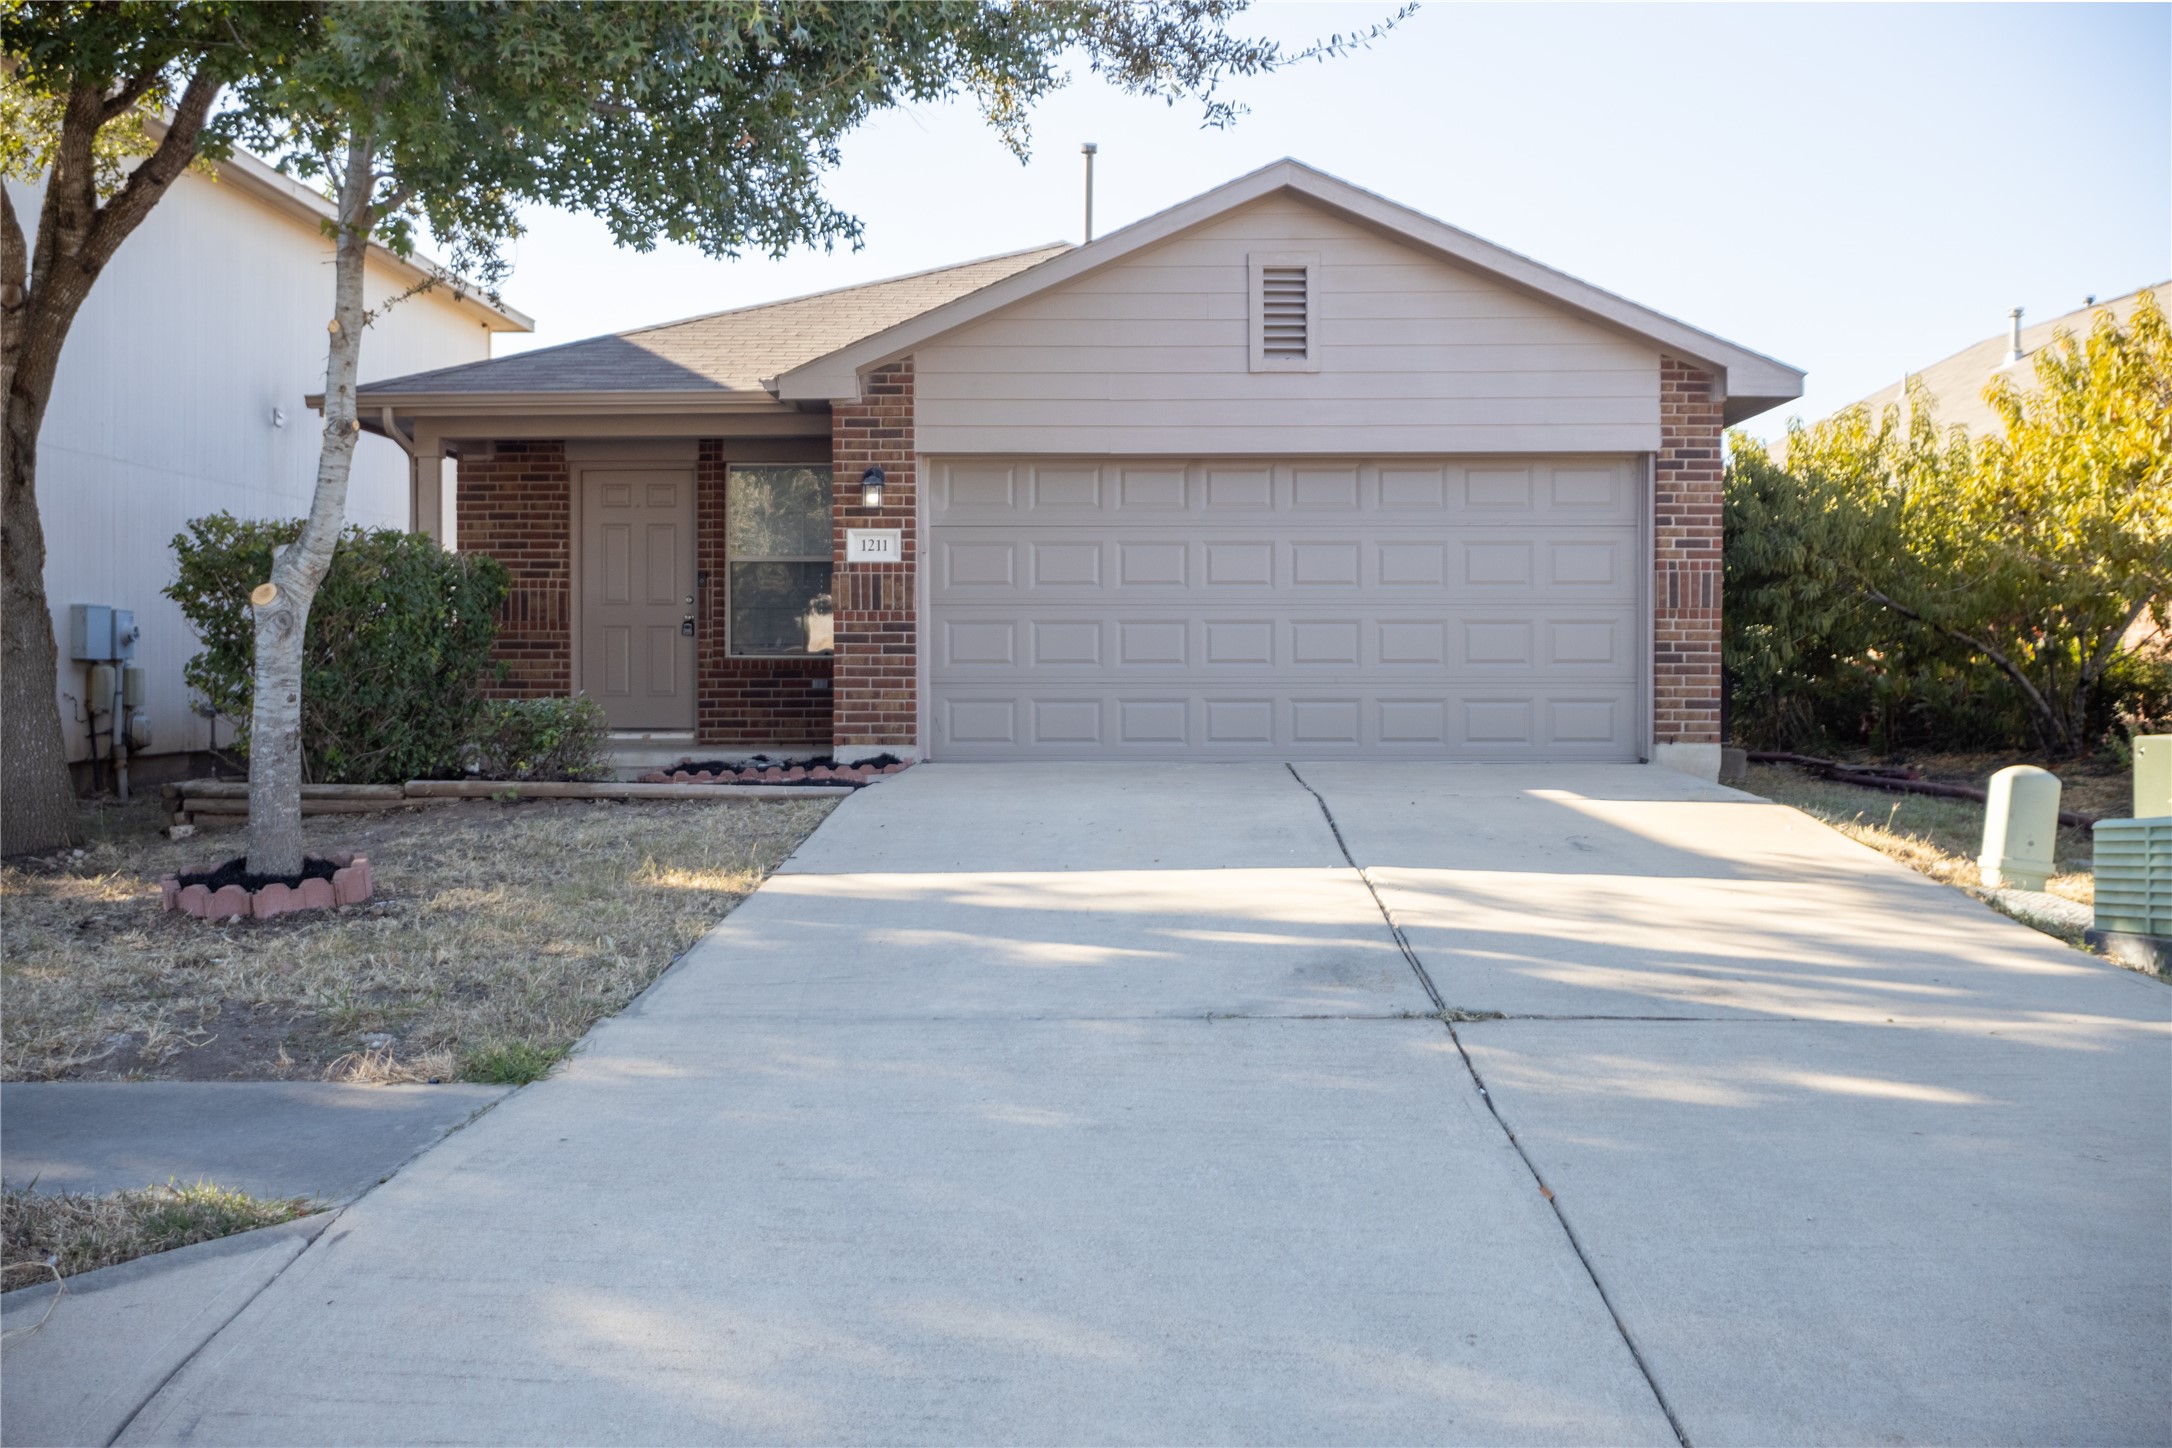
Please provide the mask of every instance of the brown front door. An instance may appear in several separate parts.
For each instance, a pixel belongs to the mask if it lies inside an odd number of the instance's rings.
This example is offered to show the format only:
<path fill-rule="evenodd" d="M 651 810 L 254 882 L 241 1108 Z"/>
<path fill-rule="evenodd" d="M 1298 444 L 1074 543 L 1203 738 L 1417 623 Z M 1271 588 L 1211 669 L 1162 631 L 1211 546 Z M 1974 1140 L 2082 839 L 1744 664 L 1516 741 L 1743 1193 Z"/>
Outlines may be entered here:
<path fill-rule="evenodd" d="M 585 469 L 582 476 L 581 591 L 581 688 L 603 705 L 613 729 L 691 731 L 695 721 L 694 664 L 694 478 L 691 469 Z"/>

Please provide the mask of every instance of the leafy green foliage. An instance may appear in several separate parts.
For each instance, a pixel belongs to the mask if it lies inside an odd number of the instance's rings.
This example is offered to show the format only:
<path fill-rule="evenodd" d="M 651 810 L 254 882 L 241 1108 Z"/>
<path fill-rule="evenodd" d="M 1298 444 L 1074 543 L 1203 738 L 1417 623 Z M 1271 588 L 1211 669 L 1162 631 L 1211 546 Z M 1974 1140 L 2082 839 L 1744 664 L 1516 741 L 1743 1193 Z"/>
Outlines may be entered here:
<path fill-rule="evenodd" d="M 471 0 L 386 0 L 326 8 L 319 43 L 252 96 L 245 129 L 252 144 L 307 177 L 338 179 L 351 136 L 371 136 L 382 184 L 373 238 L 404 253 L 426 229 L 459 273 L 493 286 L 505 273 L 501 243 L 520 234 L 519 209 L 535 204 L 594 213 L 622 246 L 646 252 L 662 237 L 721 256 L 858 242 L 862 225 L 823 196 L 823 176 L 839 163 L 841 140 L 878 111 L 969 95 L 1008 148 L 1027 154 L 1029 107 L 1069 82 L 1064 63 L 1073 55 L 1131 95 L 1199 99 L 1208 126 L 1229 125 L 1241 111 L 1220 94 L 1226 82 L 1369 45 L 1408 12 L 1295 49 L 1231 32 L 1246 0 L 1052 0 L 1006 5 L 975 0 L 635 0 L 606 4 Z"/>
<path fill-rule="evenodd" d="M 516 781 L 597 779 L 608 775 L 609 723 L 601 705 L 585 696 L 491 700 L 483 706 L 473 732 L 473 760 L 482 779 Z"/>
<path fill-rule="evenodd" d="M 320 5 L 308 3 L 260 3 L 250 0 L 0 0 L 0 150 L 0 175 L 29 182 L 42 178 L 61 154 L 70 104 L 91 103 L 80 122 L 96 126 L 88 140 L 102 197 L 119 191 L 130 162 L 150 154 L 156 144 L 142 123 L 173 112 L 190 82 L 199 80 L 220 87 L 248 81 L 284 64 L 312 40 Z M 192 148 L 200 158 L 224 159 L 249 118 L 241 107 L 231 106 L 208 116 Z"/>
<path fill-rule="evenodd" d="M 2101 311 L 2086 339 L 2063 335 L 2039 354 L 2032 393 L 1999 376 L 1985 391 L 2005 420 L 2004 434 L 1973 440 L 1959 427 L 1941 434 L 1922 388 L 1875 420 L 1858 407 L 1810 427 L 1792 424 L 1782 460 L 1748 438 L 1733 437 L 1725 507 L 1727 590 L 1725 662 L 1735 686 L 1736 720 L 1746 737 L 1793 744 L 1823 732 L 1863 732 L 1895 744 L 1928 728 L 1949 744 L 2009 743 L 2026 730 L 2045 748 L 2071 752 L 2095 743 L 2118 711 L 2155 690 L 2156 671 L 2124 652 L 2135 625 L 2147 618 L 2164 627 L 2172 600 L 2172 332 L 2153 297 L 2144 294 L 2126 327 Z"/>
<path fill-rule="evenodd" d="M 481 688 L 491 675 L 497 611 L 509 583 L 504 566 L 486 556 L 447 553 L 425 535 L 355 528 L 347 530 L 310 612 L 304 643 L 301 725 L 306 774 L 317 782 L 394 782 L 455 773 L 481 706 Z M 188 684 L 215 710 L 247 728 L 253 687 L 254 634 L 248 593 L 270 573 L 272 552 L 300 535 L 300 521 L 244 521 L 223 513 L 193 521 L 174 541 L 179 576 L 164 592 L 178 603 L 204 645 L 184 669 Z"/>

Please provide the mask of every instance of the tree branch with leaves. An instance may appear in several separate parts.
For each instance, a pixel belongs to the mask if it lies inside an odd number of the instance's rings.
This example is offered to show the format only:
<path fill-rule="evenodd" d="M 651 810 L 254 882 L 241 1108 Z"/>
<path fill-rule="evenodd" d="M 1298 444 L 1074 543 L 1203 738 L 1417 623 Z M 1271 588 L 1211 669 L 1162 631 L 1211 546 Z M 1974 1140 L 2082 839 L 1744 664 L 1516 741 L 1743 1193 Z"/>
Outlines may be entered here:
<path fill-rule="evenodd" d="M 219 99 L 307 44 L 315 7 L 301 4 L 0 2 L 0 177 L 43 185 L 33 248 L 10 196 L 0 187 L 0 611 L 0 854 L 49 848 L 75 838 L 75 812 L 54 685 L 57 655 L 44 583 L 45 547 L 36 491 L 37 445 L 68 333 L 105 267 L 191 165 L 227 154 L 242 112 L 219 113 Z"/>

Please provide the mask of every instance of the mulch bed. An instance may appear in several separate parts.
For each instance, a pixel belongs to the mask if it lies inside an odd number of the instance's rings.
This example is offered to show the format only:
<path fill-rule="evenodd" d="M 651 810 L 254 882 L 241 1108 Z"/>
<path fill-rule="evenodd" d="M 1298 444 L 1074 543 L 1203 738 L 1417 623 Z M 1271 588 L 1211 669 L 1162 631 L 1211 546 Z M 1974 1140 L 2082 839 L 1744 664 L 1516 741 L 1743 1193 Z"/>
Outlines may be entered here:
<path fill-rule="evenodd" d="M 804 783 L 865 784 L 878 777 L 903 771 L 910 763 L 887 753 L 847 766 L 826 755 L 802 759 L 774 759 L 762 754 L 740 762 L 683 758 L 670 770 L 651 770 L 639 776 L 642 783 L 712 783 L 722 785 Z"/>
<path fill-rule="evenodd" d="M 253 892 L 275 882 L 296 889 L 307 879 L 332 880 L 341 863 L 328 859 L 306 856 L 300 873 L 289 875 L 258 874 L 248 871 L 246 856 L 238 856 L 209 871 L 181 871 L 175 877 L 179 886 L 202 885 L 214 892 L 231 884 Z"/>
<path fill-rule="evenodd" d="M 162 908 L 212 922 L 244 917 L 267 919 L 296 911 L 328 909 L 368 902 L 374 891 L 368 856 L 341 854 L 326 858 L 306 857 L 301 874 L 294 876 L 267 876 L 248 872 L 245 857 L 236 857 L 211 870 L 185 870 L 161 878 Z"/>

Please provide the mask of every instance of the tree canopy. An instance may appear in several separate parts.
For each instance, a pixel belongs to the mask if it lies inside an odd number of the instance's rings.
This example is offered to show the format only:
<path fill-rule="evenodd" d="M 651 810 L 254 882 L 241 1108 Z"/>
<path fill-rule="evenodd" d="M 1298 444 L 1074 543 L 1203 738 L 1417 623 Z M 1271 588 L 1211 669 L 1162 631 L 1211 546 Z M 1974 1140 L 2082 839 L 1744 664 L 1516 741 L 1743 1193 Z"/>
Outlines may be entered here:
<path fill-rule="evenodd" d="M 1027 154 L 1030 107 L 1065 84 L 1073 57 L 1132 95 L 1199 102 L 1204 125 L 1230 125 L 1242 109 L 1223 94 L 1228 81 L 1359 49 L 1391 28 L 1411 6 L 1359 30 L 1295 48 L 1232 32 L 1250 0 L 1046 0 L 1005 5 L 976 0 L 688 0 L 631 0 L 610 4 L 386 0 L 327 9 L 321 42 L 264 89 L 242 130 L 251 144 L 327 184 L 336 181 L 354 118 L 374 115 L 384 188 L 374 239 L 403 251 L 426 229 L 456 271 L 490 286 L 505 274 L 501 243 L 520 233 L 519 208 L 533 203 L 595 214 L 621 245 L 642 252 L 665 239 L 721 256 L 858 242 L 862 225 L 822 193 L 844 137 L 881 110 L 969 95 L 1006 147 Z"/>
<path fill-rule="evenodd" d="M 2155 297 L 2144 292 L 2125 325 L 2103 309 L 2085 335 L 2060 334 L 2035 357 L 2033 389 L 2009 373 L 1994 377 L 1984 394 L 2003 420 L 2003 430 L 1980 437 L 1937 426 L 1934 402 L 1918 383 L 1876 419 L 1858 406 L 1810 427 L 1795 423 L 1778 458 L 1750 439 L 1734 437 L 1727 496 L 1727 663 L 1755 707 L 1784 708 L 1788 689 L 1858 677 L 1935 673 L 2003 679 L 2042 745 L 2062 752 L 2088 747 L 2100 735 L 2127 641 L 2143 619 L 2172 624 L 2172 333 Z"/>

